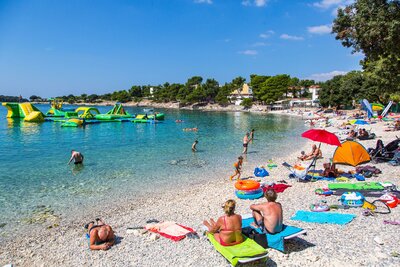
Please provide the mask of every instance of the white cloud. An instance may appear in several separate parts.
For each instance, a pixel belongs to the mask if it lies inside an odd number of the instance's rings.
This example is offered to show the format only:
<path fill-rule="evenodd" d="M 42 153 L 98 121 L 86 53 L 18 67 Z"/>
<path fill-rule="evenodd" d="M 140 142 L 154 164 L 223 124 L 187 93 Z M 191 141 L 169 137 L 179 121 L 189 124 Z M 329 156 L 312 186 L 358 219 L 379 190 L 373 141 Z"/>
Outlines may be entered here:
<path fill-rule="evenodd" d="M 285 40 L 289 40 L 298 41 L 304 40 L 304 38 L 300 36 L 294 36 L 286 34 L 282 34 L 281 36 L 280 34 L 280 38 Z"/>
<path fill-rule="evenodd" d="M 307 79 L 311 79 L 317 81 L 324 81 L 332 79 L 335 76 L 340 75 L 344 75 L 348 72 L 346 71 L 339 71 L 335 70 L 327 73 L 322 73 L 312 74 L 311 76 L 307 77 Z"/>
<path fill-rule="evenodd" d="M 213 1 L 211 0 L 194 0 L 194 3 L 203 4 L 213 4 Z"/>
<path fill-rule="evenodd" d="M 348 1 L 344 0 L 321 0 L 323 1 L 313 3 L 313 6 L 323 9 L 329 9 L 329 8 L 343 4 Z"/>
<path fill-rule="evenodd" d="M 247 50 L 243 51 L 240 51 L 239 54 L 247 55 L 252 56 L 256 55 L 259 53 L 255 50 Z"/>
<path fill-rule="evenodd" d="M 332 29 L 332 26 L 330 25 L 321 25 L 319 26 L 315 26 L 309 27 L 307 28 L 309 33 L 316 34 L 321 34 L 319 35 L 331 33 Z"/>
<path fill-rule="evenodd" d="M 268 45 L 264 42 L 257 42 L 252 45 L 254 47 L 260 47 Z"/>
<path fill-rule="evenodd" d="M 268 30 L 267 32 L 263 33 L 260 34 L 259 37 L 265 39 L 269 38 L 269 37 L 275 33 L 273 30 Z"/>
<path fill-rule="evenodd" d="M 269 0 L 252 0 L 254 1 L 248 0 L 244 0 L 240 3 L 244 6 L 250 6 L 263 7 L 267 5 L 268 1 Z"/>

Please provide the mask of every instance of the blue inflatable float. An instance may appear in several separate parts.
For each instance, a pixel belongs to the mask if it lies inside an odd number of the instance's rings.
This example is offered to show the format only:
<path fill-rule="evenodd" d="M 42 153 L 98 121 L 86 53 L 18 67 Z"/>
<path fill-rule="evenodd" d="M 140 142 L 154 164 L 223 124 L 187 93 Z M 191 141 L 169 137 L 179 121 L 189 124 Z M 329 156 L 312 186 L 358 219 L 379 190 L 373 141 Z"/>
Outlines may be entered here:
<path fill-rule="evenodd" d="M 241 191 L 240 190 L 236 190 L 235 193 L 238 198 L 243 199 L 249 199 L 251 200 L 261 198 L 263 195 L 264 194 L 262 190 L 260 192 L 252 194 L 245 194 L 241 193 Z"/>

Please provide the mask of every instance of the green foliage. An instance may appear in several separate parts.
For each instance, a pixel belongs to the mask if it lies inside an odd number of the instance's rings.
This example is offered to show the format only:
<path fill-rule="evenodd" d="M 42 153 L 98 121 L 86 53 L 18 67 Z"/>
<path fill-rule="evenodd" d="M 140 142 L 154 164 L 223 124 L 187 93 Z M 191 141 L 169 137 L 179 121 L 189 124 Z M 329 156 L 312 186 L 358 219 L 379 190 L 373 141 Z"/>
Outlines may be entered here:
<path fill-rule="evenodd" d="M 125 90 L 123 90 L 119 91 L 113 92 L 111 96 L 111 100 L 117 101 L 118 102 L 125 103 L 131 100 L 130 94 Z"/>
<path fill-rule="evenodd" d="M 246 109 L 248 109 L 252 107 L 253 103 L 252 99 L 248 98 L 244 98 L 241 103 L 240 105 L 241 105 Z"/>
<path fill-rule="evenodd" d="M 253 74 L 251 75 L 250 76 L 250 85 L 252 88 L 254 97 L 259 100 L 260 100 L 262 96 L 261 91 L 262 84 L 268 79 L 271 77 L 269 76 L 262 76 L 254 74 Z"/>
<path fill-rule="evenodd" d="M 398 92 L 400 88 L 400 0 L 357 0 L 351 4 L 338 10 L 337 18 L 335 19 L 332 31 L 336 34 L 336 39 L 341 41 L 343 46 L 353 48 L 353 53 L 358 52 L 364 53 L 365 57 L 361 63 L 365 72 L 365 76 L 369 80 L 369 84 L 374 85 L 376 89 L 375 94 L 380 95 L 384 95 L 384 93 Z"/>
<path fill-rule="evenodd" d="M 283 75 L 278 75 L 271 77 L 270 77 L 263 83 L 261 85 L 259 93 L 259 96 L 264 103 L 270 104 L 278 100 L 283 97 L 283 96 L 287 91 L 289 86 L 290 80 L 290 76 L 285 74 L 281 74 Z"/>

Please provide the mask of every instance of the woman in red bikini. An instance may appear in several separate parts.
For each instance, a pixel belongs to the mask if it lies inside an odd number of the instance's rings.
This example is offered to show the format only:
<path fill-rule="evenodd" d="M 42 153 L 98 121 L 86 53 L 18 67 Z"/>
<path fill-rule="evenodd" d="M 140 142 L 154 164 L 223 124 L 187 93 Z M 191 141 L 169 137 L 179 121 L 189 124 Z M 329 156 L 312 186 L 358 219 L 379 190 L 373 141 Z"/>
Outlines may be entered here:
<path fill-rule="evenodd" d="M 215 239 L 223 246 L 230 246 L 238 244 L 244 241 L 241 230 L 242 226 L 242 217 L 239 215 L 234 213 L 235 211 L 236 202 L 233 200 L 229 200 L 225 202 L 223 207 L 225 215 L 220 217 L 216 222 L 212 219 L 210 219 L 210 222 L 204 221 L 203 223 L 208 229 L 210 233 L 214 234 Z"/>

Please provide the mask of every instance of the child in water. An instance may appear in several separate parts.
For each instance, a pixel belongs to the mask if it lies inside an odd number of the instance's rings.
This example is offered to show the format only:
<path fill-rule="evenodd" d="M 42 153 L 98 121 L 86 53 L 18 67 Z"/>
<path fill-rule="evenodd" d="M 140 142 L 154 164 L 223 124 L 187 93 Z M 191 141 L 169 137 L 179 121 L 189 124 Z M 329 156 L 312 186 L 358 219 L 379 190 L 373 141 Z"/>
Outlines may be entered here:
<path fill-rule="evenodd" d="M 241 170 L 243 162 L 243 157 L 241 156 L 239 156 L 238 159 L 239 160 L 232 165 L 235 167 L 235 171 L 234 175 L 230 176 L 230 180 L 234 180 L 233 179 L 237 174 L 238 176 L 238 181 L 240 178 L 241 174 Z"/>

